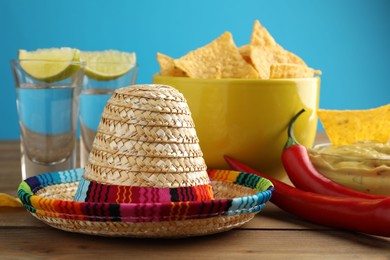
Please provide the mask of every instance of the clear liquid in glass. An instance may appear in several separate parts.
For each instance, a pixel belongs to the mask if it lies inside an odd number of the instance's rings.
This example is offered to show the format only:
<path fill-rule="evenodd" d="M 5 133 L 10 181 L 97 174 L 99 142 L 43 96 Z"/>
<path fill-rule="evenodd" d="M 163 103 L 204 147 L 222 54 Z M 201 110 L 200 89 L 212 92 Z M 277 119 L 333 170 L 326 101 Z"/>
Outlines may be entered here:
<path fill-rule="evenodd" d="M 21 132 L 22 174 L 23 179 L 45 172 L 70 169 L 76 167 L 76 129 L 79 97 L 78 93 L 81 89 L 71 86 L 60 86 L 29 84 L 22 84 L 16 88 L 18 113 Z"/>

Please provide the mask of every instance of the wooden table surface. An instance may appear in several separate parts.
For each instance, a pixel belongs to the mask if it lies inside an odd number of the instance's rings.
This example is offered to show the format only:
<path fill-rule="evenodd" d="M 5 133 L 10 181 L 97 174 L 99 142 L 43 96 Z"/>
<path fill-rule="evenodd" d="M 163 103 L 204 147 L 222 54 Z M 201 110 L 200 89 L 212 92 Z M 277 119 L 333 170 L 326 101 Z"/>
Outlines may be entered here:
<path fill-rule="evenodd" d="M 322 227 L 305 221 L 281 210 L 269 202 L 263 211 L 248 223 L 237 229 L 215 235 L 182 239 L 143 239 L 98 237 L 66 232 L 52 228 L 38 221 L 23 208 L 16 208 L 0 207 L 0 259 L 128 259 L 242 259 L 371 259 L 390 259 L 390 239 L 371 236 Z M 16 191 L 21 179 L 19 142 L 0 141 L 0 192 L 6 193 L 16 196 Z M 317 142 L 321 142 L 325 138 L 322 133 L 317 136 Z"/>

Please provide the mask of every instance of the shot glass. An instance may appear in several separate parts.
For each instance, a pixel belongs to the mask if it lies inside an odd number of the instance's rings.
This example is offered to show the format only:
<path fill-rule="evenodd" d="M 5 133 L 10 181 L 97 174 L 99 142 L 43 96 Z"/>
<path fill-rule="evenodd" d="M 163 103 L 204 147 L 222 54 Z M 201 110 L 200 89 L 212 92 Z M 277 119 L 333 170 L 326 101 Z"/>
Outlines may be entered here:
<path fill-rule="evenodd" d="M 84 76 L 83 84 L 80 97 L 80 111 L 79 115 L 80 127 L 80 167 L 85 167 L 88 161 L 89 156 L 101 117 L 104 108 L 108 100 L 117 88 L 124 87 L 135 84 L 137 74 L 138 66 L 136 63 L 128 72 L 118 77 L 107 80 L 91 76 L 86 73 Z M 107 64 L 102 63 L 98 66 L 119 66 L 123 67 L 123 62 L 111 62 Z"/>
<path fill-rule="evenodd" d="M 82 69 L 83 64 L 79 62 L 69 61 L 18 60 L 13 60 L 11 63 L 16 89 L 16 100 L 18 115 L 21 137 L 21 162 L 22 180 L 41 173 L 65 170 L 75 168 L 77 157 L 76 134 L 78 118 L 79 104 L 79 97 L 81 90 L 84 72 Z M 41 76 L 47 70 L 56 66 L 68 68 L 52 77 L 43 78 L 39 78 L 31 72 L 41 71 Z"/>

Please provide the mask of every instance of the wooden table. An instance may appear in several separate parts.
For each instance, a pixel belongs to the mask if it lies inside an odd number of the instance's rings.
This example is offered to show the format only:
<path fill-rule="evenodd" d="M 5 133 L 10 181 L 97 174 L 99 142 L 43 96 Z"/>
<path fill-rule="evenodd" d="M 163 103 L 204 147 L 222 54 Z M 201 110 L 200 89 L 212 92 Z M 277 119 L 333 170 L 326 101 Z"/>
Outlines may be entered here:
<path fill-rule="evenodd" d="M 14 208 L 0 207 L 0 259 L 93 259 L 152 259 L 156 258 L 169 259 L 275 259 L 390 259 L 390 239 L 371 236 L 327 228 L 312 224 L 281 210 L 269 202 L 264 210 L 248 223 L 238 229 L 210 236 L 170 240 L 154 239 L 111 238 L 91 236 L 66 232 L 52 228 L 35 219 L 24 208 Z M 19 142 L 11 142 L 1 141 L 0 146 L 0 192 L 16 195 L 17 187 L 21 180 Z M 323 134 L 319 134 L 316 142 L 321 142 L 325 138 Z"/>

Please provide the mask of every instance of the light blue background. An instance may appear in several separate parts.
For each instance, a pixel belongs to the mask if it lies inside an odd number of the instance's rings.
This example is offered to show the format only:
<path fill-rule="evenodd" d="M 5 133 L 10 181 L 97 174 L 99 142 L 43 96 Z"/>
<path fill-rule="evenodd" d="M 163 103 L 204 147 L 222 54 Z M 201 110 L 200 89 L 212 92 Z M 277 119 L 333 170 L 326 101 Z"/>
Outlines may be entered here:
<path fill-rule="evenodd" d="M 124 51 L 136 51 L 140 65 L 137 83 L 150 83 L 152 75 L 159 70 L 155 52 L 161 52 L 176 58 L 211 41 L 226 31 L 232 32 L 235 41 L 238 46 L 248 43 L 254 20 L 258 19 L 283 47 L 299 55 L 312 67 L 323 70 L 320 107 L 332 109 L 364 109 L 384 105 L 390 102 L 390 84 L 388 79 L 390 68 L 390 0 L 384 0 L 205 0 L 188 1 L 180 0 L 167 1 L 155 0 L 128 1 L 122 0 L 0 0 L 0 114 L 0 139 L 19 139 L 19 131 L 15 101 L 15 93 L 9 60 L 16 58 L 18 49 L 33 50 L 39 48 L 71 46 L 83 50 L 117 49 Z"/>

